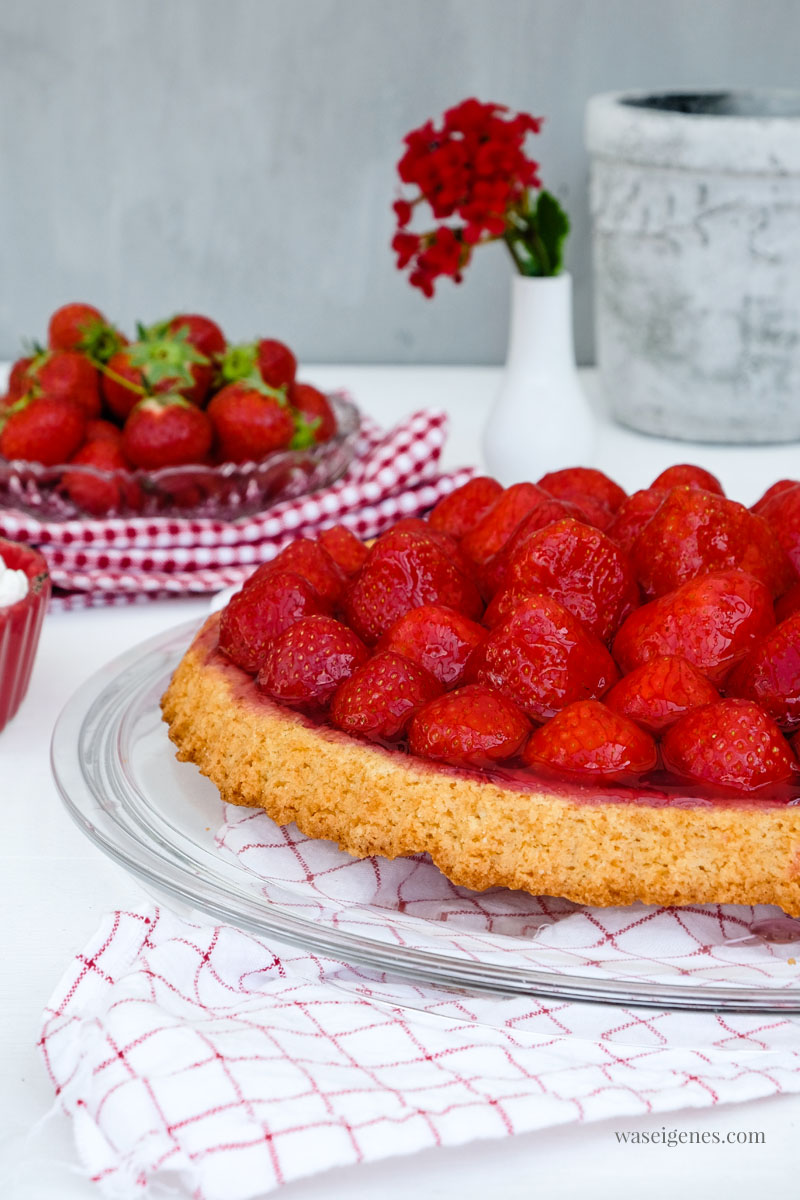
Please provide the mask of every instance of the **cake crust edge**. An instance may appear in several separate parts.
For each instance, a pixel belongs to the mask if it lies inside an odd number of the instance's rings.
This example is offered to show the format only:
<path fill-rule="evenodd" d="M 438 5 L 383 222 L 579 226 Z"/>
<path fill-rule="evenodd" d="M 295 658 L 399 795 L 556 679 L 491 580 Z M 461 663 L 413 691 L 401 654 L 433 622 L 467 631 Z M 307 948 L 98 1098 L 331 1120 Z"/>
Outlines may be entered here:
<path fill-rule="evenodd" d="M 580 904 L 606 906 L 641 903 L 680 906 L 705 903 L 775 904 L 791 915 L 800 916 L 800 806 L 761 808 L 746 806 L 661 807 L 613 802 L 583 803 L 543 791 L 522 790 L 431 767 L 410 757 L 382 750 L 324 727 L 315 726 L 267 700 L 245 698 L 253 680 L 231 664 L 215 662 L 217 616 L 209 618 L 181 660 L 162 699 L 162 712 L 179 760 L 193 762 L 217 787 L 224 801 L 263 809 L 280 825 L 295 823 L 306 836 L 331 840 L 355 857 L 427 854 L 452 882 L 479 891 L 499 886 L 566 898 Z"/>

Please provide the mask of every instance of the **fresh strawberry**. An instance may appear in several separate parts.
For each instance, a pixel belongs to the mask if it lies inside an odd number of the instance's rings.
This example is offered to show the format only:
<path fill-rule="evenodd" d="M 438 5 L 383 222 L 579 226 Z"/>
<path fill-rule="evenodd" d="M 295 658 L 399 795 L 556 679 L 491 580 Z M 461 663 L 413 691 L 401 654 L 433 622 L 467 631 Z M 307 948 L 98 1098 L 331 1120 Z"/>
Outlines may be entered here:
<path fill-rule="evenodd" d="M 284 704 L 313 712 L 326 707 L 339 685 L 368 659 L 367 649 L 354 632 L 331 617 L 322 615 L 305 616 L 270 642 L 257 677 L 257 686 L 264 694 Z"/>
<path fill-rule="evenodd" d="M 568 517 L 573 517 L 578 520 L 583 520 L 580 510 L 570 502 L 564 502 L 543 494 L 541 498 L 519 523 L 501 548 L 479 568 L 479 582 L 484 595 L 491 597 L 508 584 L 508 572 L 510 560 L 519 546 L 534 533 L 558 520 Z"/>
<path fill-rule="evenodd" d="M 290 388 L 288 395 L 295 422 L 295 432 L 291 444 L 293 448 L 303 449 L 312 444 L 319 443 L 329 440 L 336 434 L 337 426 L 336 417 L 326 396 L 312 385 L 304 383 L 293 383 Z"/>
<path fill-rule="evenodd" d="M 124 425 L 122 447 L 125 456 L 136 466 L 147 470 L 206 461 L 212 444 L 212 426 L 207 414 L 179 395 L 167 394 L 144 398 L 133 409 Z"/>
<path fill-rule="evenodd" d="M 652 597 L 660 596 L 701 575 L 720 570 L 737 569 L 747 572 L 764 582 L 775 597 L 791 586 L 791 568 L 775 536 L 764 519 L 737 503 L 715 494 L 694 487 L 682 486 L 671 490 L 635 543 L 633 551 L 634 565 L 646 594 Z"/>
<path fill-rule="evenodd" d="M 368 556 L 368 547 L 361 541 L 346 527 L 342 525 L 336 525 L 322 531 L 318 536 L 319 543 L 330 555 L 346 576 L 351 576 L 357 573 Z"/>
<path fill-rule="evenodd" d="M 331 704 L 331 719 L 333 724 L 344 731 L 374 739 L 393 739 L 402 735 L 415 712 L 442 692 L 441 685 L 417 665 L 398 654 L 388 651 L 375 654 L 338 687 Z"/>
<path fill-rule="evenodd" d="M 800 728 L 800 611 L 797 611 L 768 633 L 733 670 L 727 681 L 726 690 L 728 695 L 752 700 L 758 703 L 784 731 L 793 731 Z"/>
<path fill-rule="evenodd" d="M 131 468 L 122 451 L 120 444 L 109 439 L 100 439 L 92 441 L 87 440 L 70 461 L 75 466 L 92 469 L 67 469 L 62 476 L 61 487 L 78 509 L 97 517 L 110 515 L 122 509 L 139 508 L 144 499 L 139 485 L 130 474 Z"/>
<path fill-rule="evenodd" d="M 683 656 L 715 685 L 720 684 L 731 669 L 774 625 L 774 613 L 769 592 L 760 581 L 740 570 L 713 573 L 688 582 L 674 591 L 634 611 L 622 626 L 614 642 L 613 653 L 622 670 L 626 674 L 652 658 L 660 656 Z"/>
<path fill-rule="evenodd" d="M 28 371 L 34 361 L 35 356 L 31 355 L 16 360 L 11 367 L 8 382 L 8 395 L 12 398 L 21 398 L 29 389 Z"/>
<path fill-rule="evenodd" d="M 583 782 L 628 783 L 635 781 L 657 765 L 657 749 L 652 737 L 626 717 L 610 710 L 596 699 L 573 702 L 554 716 L 547 724 L 533 732 L 523 751 L 523 759 L 526 765 L 536 769 L 568 776 Z"/>
<path fill-rule="evenodd" d="M 606 535 L 628 554 L 632 553 L 636 540 L 654 515 L 667 495 L 666 491 L 651 488 L 635 492 L 627 497 L 615 514 L 605 531 Z"/>
<path fill-rule="evenodd" d="M 775 603 L 775 610 L 776 622 L 781 623 L 794 613 L 800 611 L 800 582 L 798 582 Z"/>
<path fill-rule="evenodd" d="M 527 588 L 531 592 L 553 596 L 602 641 L 607 641 L 639 603 L 639 590 L 633 568 L 627 556 L 599 530 L 568 518 L 548 525 L 532 534 L 518 546 L 509 559 L 507 580 L 511 587 Z"/>
<path fill-rule="evenodd" d="M 414 716 L 410 726 L 409 739 L 411 752 L 418 756 L 460 767 L 487 768 L 507 761 L 516 757 L 528 734 L 531 725 L 514 703 L 504 696 L 480 684 L 472 684 L 460 688 L 431 701 Z"/>
<path fill-rule="evenodd" d="M 47 351 L 34 358 L 27 371 L 27 391 L 31 391 L 36 395 L 44 394 L 55 398 L 71 400 L 84 410 L 88 418 L 98 417 L 101 410 L 99 379 L 98 371 L 84 354 L 73 351 Z"/>
<path fill-rule="evenodd" d="M 78 351 L 88 356 L 95 362 L 105 363 L 128 342 L 125 338 L 96 307 L 84 303 L 76 302 L 64 305 L 52 314 L 48 328 L 48 345 L 51 350 Z"/>
<path fill-rule="evenodd" d="M 125 421 L 135 405 L 149 393 L 142 370 L 132 363 L 128 350 L 124 349 L 115 353 L 108 361 L 103 369 L 101 380 L 101 390 L 104 402 L 109 412 L 121 422 Z"/>
<path fill-rule="evenodd" d="M 774 494 L 760 506 L 760 516 L 766 520 L 778 539 L 783 550 L 790 559 L 796 576 L 800 574 L 800 483 L 797 483 Z M 793 586 L 797 579 L 793 579 L 788 586 Z"/>
<path fill-rule="evenodd" d="M 270 642 L 303 617 L 327 614 L 327 609 L 317 593 L 307 580 L 292 572 L 279 570 L 250 584 L 234 595 L 222 611 L 219 630 L 219 647 L 239 667 L 252 674 L 256 674 L 260 668 Z"/>
<path fill-rule="evenodd" d="M 406 529 L 381 539 L 373 547 L 361 571 L 350 581 L 343 598 L 343 610 L 348 623 L 369 644 L 375 643 L 404 613 L 425 604 L 442 605 L 453 608 L 472 619 L 480 618 L 483 608 L 477 588 L 430 538 Z"/>
<path fill-rule="evenodd" d="M 503 623 L 495 627 L 473 653 L 468 664 L 466 675 L 469 680 L 486 684 L 513 700 L 524 712 L 536 721 L 544 721 L 577 699 L 596 698 L 602 695 L 617 681 L 619 673 L 606 647 L 557 601 L 548 596 L 532 596 L 529 600 L 519 605 Z"/>
<path fill-rule="evenodd" d="M 207 411 L 213 423 L 220 457 L 223 461 L 238 462 L 259 461 L 272 452 L 288 447 L 294 434 L 294 423 L 289 409 L 278 394 L 268 394 L 246 383 L 232 383 L 222 388 L 210 401 Z"/>
<path fill-rule="evenodd" d="M 506 488 L 491 505 L 474 527 L 461 540 L 461 550 L 472 562 L 479 566 L 485 563 L 500 550 L 520 522 L 543 498 L 543 491 L 532 483 L 519 483 Z"/>
<path fill-rule="evenodd" d="M 213 362 L 225 353 L 227 343 L 224 334 L 218 324 L 208 317 L 197 314 L 178 313 L 164 323 L 163 333 L 170 335 L 185 333 L 186 339 L 198 352 Z"/>
<path fill-rule="evenodd" d="M 581 508 L 581 498 L 590 497 L 601 504 L 613 514 L 620 506 L 626 498 L 626 492 L 603 472 L 593 468 L 575 467 L 548 473 L 538 481 L 538 486 L 550 494 L 560 499 L 574 502 Z"/>
<path fill-rule="evenodd" d="M 102 441 L 112 442 L 117 445 L 121 445 L 122 439 L 122 431 L 118 426 L 107 420 L 100 418 L 87 420 L 85 436 L 86 443 Z"/>
<path fill-rule="evenodd" d="M 475 527 L 503 491 L 502 485 L 493 478 L 480 476 L 472 479 L 440 500 L 430 512 L 429 519 L 431 527 L 459 539 Z"/>
<path fill-rule="evenodd" d="M 49 466 L 65 463 L 76 453 L 84 438 L 86 423 L 86 412 L 72 401 L 46 395 L 35 397 L 23 396 L 4 412 L 0 440 L 0 455 L 9 460 L 21 460 L 37 462 Z"/>
<path fill-rule="evenodd" d="M 259 372 L 264 382 L 270 387 L 289 389 L 294 384 L 297 367 L 297 360 L 288 346 L 278 340 L 265 338 L 258 341 L 257 346 L 257 364 Z"/>
<path fill-rule="evenodd" d="M 680 464 L 669 467 L 658 476 L 649 487 L 656 490 L 668 491 L 675 487 L 682 486 L 694 487 L 709 492 L 724 496 L 724 490 L 720 482 L 713 474 L 701 467 L 689 464 Z"/>
<path fill-rule="evenodd" d="M 689 712 L 667 731 L 662 743 L 663 760 L 666 767 L 680 778 L 699 784 L 737 792 L 749 792 L 786 782 L 793 777 L 797 764 L 789 745 L 775 724 L 759 705 L 744 699 L 724 699 Z"/>
<path fill-rule="evenodd" d="M 659 656 L 651 659 L 622 678 L 604 698 L 604 704 L 613 711 L 631 720 L 651 733 L 657 735 L 693 708 L 716 701 L 720 698 L 718 692 L 704 676 L 684 658 L 677 656 Z"/>
<path fill-rule="evenodd" d="M 319 543 L 309 538 L 297 538 L 291 542 L 274 558 L 260 566 L 245 582 L 244 587 L 248 588 L 260 580 L 276 573 L 289 571 L 302 577 L 309 582 L 327 607 L 331 609 L 338 603 L 345 585 L 345 578 L 343 573 L 324 547 Z"/>
<path fill-rule="evenodd" d="M 261 339 L 260 341 L 230 346 L 221 360 L 221 377 L 224 384 L 238 382 L 256 385 L 262 383 L 270 388 L 282 391 L 286 397 L 295 379 L 297 364 L 294 354 L 285 344 L 274 339 Z"/>
<path fill-rule="evenodd" d="M 446 688 L 456 687 L 461 680 L 470 654 L 486 635 L 486 629 L 454 609 L 435 605 L 423 605 L 409 611 L 399 618 L 383 636 L 377 646 L 378 651 L 392 651 L 405 657 L 429 673 Z"/>
<path fill-rule="evenodd" d="M 770 486 L 756 503 L 751 506 L 751 510 L 759 515 L 764 515 L 764 510 L 776 496 L 797 486 L 798 480 L 782 479 Z"/>

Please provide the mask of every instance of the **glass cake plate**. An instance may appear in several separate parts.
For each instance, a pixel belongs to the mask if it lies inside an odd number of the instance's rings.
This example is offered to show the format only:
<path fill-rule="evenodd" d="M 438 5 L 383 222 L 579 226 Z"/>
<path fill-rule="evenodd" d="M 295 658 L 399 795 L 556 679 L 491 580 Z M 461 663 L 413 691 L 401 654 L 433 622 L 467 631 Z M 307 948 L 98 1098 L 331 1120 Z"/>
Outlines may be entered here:
<path fill-rule="evenodd" d="M 57 722 L 51 747 L 56 783 L 72 817 L 92 841 L 163 901 L 342 962 L 381 971 L 395 979 L 496 996 L 526 995 L 676 1008 L 790 1013 L 800 1011 L 800 925 L 771 906 L 702 906 L 664 910 L 642 905 L 611 909 L 583 908 L 568 901 L 496 888 L 480 894 L 451 884 L 424 855 L 394 860 L 351 858 L 329 842 L 304 837 L 294 826 L 280 828 L 263 811 L 223 804 L 215 787 L 191 765 L 177 762 L 158 703 L 196 628 L 194 621 L 138 645 L 93 676 L 72 697 Z"/>

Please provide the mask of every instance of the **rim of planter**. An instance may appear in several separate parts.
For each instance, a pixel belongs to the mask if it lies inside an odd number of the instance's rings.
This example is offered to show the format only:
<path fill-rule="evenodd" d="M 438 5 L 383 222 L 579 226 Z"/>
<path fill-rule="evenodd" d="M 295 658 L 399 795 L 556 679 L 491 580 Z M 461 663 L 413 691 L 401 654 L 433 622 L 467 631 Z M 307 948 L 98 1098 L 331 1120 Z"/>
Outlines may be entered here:
<path fill-rule="evenodd" d="M 800 175 L 800 90 L 778 89 L 671 89 L 603 93 L 590 98 L 587 105 L 585 135 L 587 149 L 594 156 L 647 166 L 741 174 Z"/>

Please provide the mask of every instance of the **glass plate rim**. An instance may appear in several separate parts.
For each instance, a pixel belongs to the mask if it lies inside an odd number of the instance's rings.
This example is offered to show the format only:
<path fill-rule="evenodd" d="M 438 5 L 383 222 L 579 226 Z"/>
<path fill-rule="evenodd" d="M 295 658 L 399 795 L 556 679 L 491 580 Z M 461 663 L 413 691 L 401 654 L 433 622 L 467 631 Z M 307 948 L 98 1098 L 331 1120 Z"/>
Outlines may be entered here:
<path fill-rule="evenodd" d="M 401 979 L 442 988 L 502 996 L 523 995 L 640 1007 L 784 1014 L 800 1011 L 800 988 L 766 989 L 744 985 L 709 985 L 689 993 L 689 986 L 660 981 L 655 985 L 628 979 L 598 979 L 550 973 L 543 969 L 478 964 L 465 960 L 435 955 L 431 950 L 396 946 L 362 934 L 328 929 L 317 921 L 305 919 L 262 896 L 255 911 L 252 896 L 227 881 L 205 877 L 173 846 L 167 855 L 139 829 L 137 836 L 96 799 L 80 753 L 81 735 L 95 710 L 107 708 L 109 690 L 120 684 L 132 670 L 159 655 L 170 672 L 202 623 L 195 618 L 138 643 L 97 670 L 75 690 L 57 718 L 52 735 L 50 756 L 52 773 L 60 796 L 71 818 L 95 846 L 133 876 L 207 917 L 341 961 L 380 970 Z M 256 885 L 258 878 L 235 860 L 224 859 L 224 875 Z M 202 859 L 210 858 L 209 851 L 196 845 Z M 411 921 L 427 923 L 424 917 L 411 917 Z M 170 654 L 175 662 L 165 663 Z"/>

